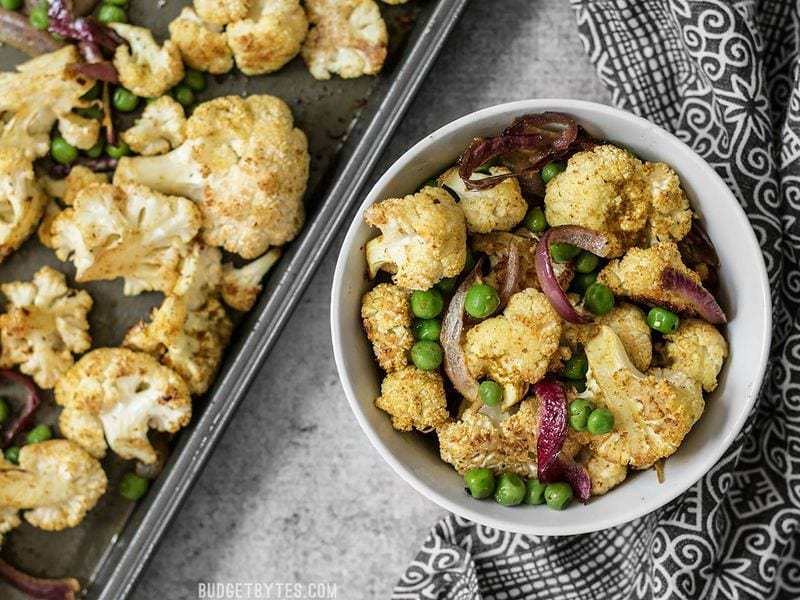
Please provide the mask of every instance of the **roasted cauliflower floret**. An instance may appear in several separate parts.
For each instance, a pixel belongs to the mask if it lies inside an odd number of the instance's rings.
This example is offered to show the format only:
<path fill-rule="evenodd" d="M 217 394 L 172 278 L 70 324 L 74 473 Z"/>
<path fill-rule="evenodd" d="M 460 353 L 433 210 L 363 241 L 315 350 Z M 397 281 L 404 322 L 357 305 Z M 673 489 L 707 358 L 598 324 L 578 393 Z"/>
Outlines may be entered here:
<path fill-rule="evenodd" d="M 254 0 L 194 0 L 194 6 L 197 13 L 203 21 L 216 25 L 221 26 L 246 18 L 252 4 Z"/>
<path fill-rule="evenodd" d="M 628 297 L 638 302 L 653 304 L 666 307 L 678 312 L 694 314 L 695 310 L 690 303 L 677 294 L 664 288 L 662 284 L 662 274 L 665 269 L 670 268 L 684 275 L 701 287 L 700 276 L 684 265 L 678 247 L 671 242 L 657 244 L 647 249 L 631 248 L 622 259 L 613 260 L 598 274 L 598 281 L 609 287 L 615 295 Z"/>
<path fill-rule="evenodd" d="M 87 150 L 91 148 L 97 143 L 101 127 L 100 121 L 96 119 L 83 117 L 74 113 L 70 113 L 59 118 L 59 132 L 66 142 L 75 147 L 83 150 Z"/>
<path fill-rule="evenodd" d="M 468 230 L 475 233 L 488 233 L 494 231 L 508 231 L 521 222 L 526 214 L 528 206 L 521 193 L 520 187 L 516 178 L 508 178 L 491 188 L 484 190 L 468 190 L 460 176 L 457 168 L 453 167 L 440 176 L 438 180 L 439 184 L 453 191 L 459 197 L 459 205 L 464 213 Z M 474 180 L 510 172 L 505 167 L 492 167 L 489 175 L 478 173 L 473 175 Z"/>
<path fill-rule="evenodd" d="M 83 165 L 75 165 L 71 169 L 68 175 L 62 179 L 52 179 L 48 177 L 43 178 L 44 188 L 47 193 L 52 197 L 57 198 L 65 205 L 70 206 L 74 204 L 77 194 L 83 189 L 97 183 L 107 183 L 109 179 L 108 173 L 95 173 Z"/>
<path fill-rule="evenodd" d="M 84 189 L 78 194 L 74 205 L 56 217 L 51 227 L 52 237 L 57 256 L 62 260 L 72 260 L 77 270 L 76 280 L 80 282 L 124 277 L 125 281 L 125 295 L 133 295 L 149 290 L 169 292 L 176 283 L 180 261 L 188 252 L 190 242 L 198 232 L 201 220 L 200 212 L 192 202 L 184 198 L 165 196 L 140 185 L 130 184 L 115 186 L 108 184 L 97 184 Z"/>
<path fill-rule="evenodd" d="M 19 247 L 34 231 L 48 201 L 47 197 L 36 181 L 31 161 L 19 150 L 0 147 L 0 261 Z"/>
<path fill-rule="evenodd" d="M 0 546 L 2 546 L 4 535 L 8 533 L 20 525 L 21 521 L 19 517 L 19 510 L 15 508 L 0 506 Z M 10 463 L 0 460 L 0 471 L 9 467 L 14 468 L 15 466 Z"/>
<path fill-rule="evenodd" d="M 233 52 L 238 69 L 247 75 L 258 75 L 278 70 L 298 54 L 308 29 L 308 23 L 305 13 L 298 0 L 255 0 L 246 18 L 230 23 L 226 30 L 229 45 Z"/>
<path fill-rule="evenodd" d="M 593 496 L 599 496 L 603 495 L 620 484 L 626 479 L 628 470 L 627 466 L 611 462 L 597 455 L 587 448 L 578 455 L 578 462 L 583 465 L 587 472 L 591 482 L 591 492 Z"/>
<path fill-rule="evenodd" d="M 412 322 L 408 291 L 393 284 L 379 284 L 363 296 L 361 310 L 363 325 L 380 367 L 387 372 L 397 371 L 408 365 L 408 353 L 414 343 L 414 339 L 411 328 Z"/>
<path fill-rule="evenodd" d="M 226 263 L 223 267 L 221 287 L 221 294 L 223 299 L 228 306 L 242 312 L 247 312 L 253 307 L 262 289 L 261 281 L 268 272 L 281 256 L 281 248 L 273 248 L 261 257 L 239 268 L 235 268 L 232 263 Z"/>
<path fill-rule="evenodd" d="M 426 187 L 417 193 L 400 198 L 387 199 L 370 206 L 364 214 L 367 223 L 380 229 L 381 235 L 369 241 L 365 247 L 370 276 L 374 278 L 380 269 L 394 274 L 393 279 L 395 283 L 407 289 L 426 290 L 445 277 L 453 277 L 462 271 L 466 260 L 466 227 L 463 213 L 449 194 L 441 188 Z"/>
<path fill-rule="evenodd" d="M 282 100 L 271 96 L 227 96 L 198 105 L 187 122 L 187 140 L 180 147 L 165 155 L 150 157 L 125 157 L 120 160 L 115 175 L 115 183 L 129 181 L 139 183 L 164 193 L 181 195 L 196 201 L 203 215 L 203 239 L 208 244 L 223 247 L 246 258 L 257 258 L 271 246 L 279 246 L 293 239 L 302 225 L 305 216 L 302 200 L 309 174 L 309 158 L 305 134 L 294 127 L 290 109 Z"/>
<path fill-rule="evenodd" d="M 180 145 L 185 141 L 186 120 L 183 107 L 170 96 L 162 96 L 146 106 L 140 118 L 135 122 L 134 126 L 122 133 L 122 139 L 138 154 L 149 156 L 159 154 L 163 154 Z"/>
<path fill-rule="evenodd" d="M 377 407 L 392 416 L 392 427 L 399 431 L 410 431 L 414 429 L 426 432 L 441 426 L 448 421 L 447 404 L 442 377 L 436 372 L 425 371 L 412 367 L 406 367 L 387 374 L 381 385 L 381 395 L 374 401 Z"/>
<path fill-rule="evenodd" d="M 34 527 L 50 531 L 57 531 L 78 525 L 106 491 L 107 479 L 99 461 L 77 445 L 67 440 L 57 439 L 23 446 L 20 451 L 18 465 L 0 465 L 0 506 L 26 511 L 24 517 Z"/>
<path fill-rule="evenodd" d="M 701 387 L 679 370 L 652 369 L 646 373 L 640 372 L 631 362 L 620 339 L 609 326 L 601 326 L 599 333 L 585 345 L 590 370 L 587 376 L 587 392 L 593 396 L 596 405 L 606 407 L 615 417 L 614 430 L 607 434 L 592 437 L 590 447 L 600 457 L 611 462 L 640 469 L 652 466 L 657 460 L 668 457 L 676 451 L 691 428 L 703 413 L 704 403 Z"/>
<path fill-rule="evenodd" d="M 712 325 L 700 319 L 685 319 L 680 322 L 679 328 L 673 333 L 665 335 L 664 354 L 669 368 L 680 371 L 701 385 L 706 392 L 710 392 L 717 388 L 717 377 L 728 354 L 727 344 L 721 333 Z"/>
<path fill-rule="evenodd" d="M 0 288 L 9 301 L 4 314 L 0 315 L 0 340 L 2 344 L 0 363 L 6 366 L 18 365 L 22 372 L 32 376 L 37 385 L 44 389 L 53 388 L 57 380 L 63 376 L 74 363 L 73 355 L 87 351 L 91 345 L 87 315 L 92 306 L 92 300 L 88 292 L 71 290 L 66 283 L 65 276 L 46 265 L 35 274 L 32 282 L 16 282 L 3 284 Z"/>
<path fill-rule="evenodd" d="M 189 309 L 196 309 L 201 307 L 209 298 L 216 297 L 222 282 L 223 268 L 221 263 L 222 253 L 218 248 L 207 246 L 198 242 L 193 242 L 189 254 L 185 257 L 181 265 L 180 275 L 172 291 L 172 295 L 179 296 L 185 299 Z"/>
<path fill-rule="evenodd" d="M 64 408 L 59 418 L 59 427 L 65 437 L 79 444 L 95 457 L 102 459 L 108 446 L 123 459 L 136 459 L 147 464 L 153 463 L 157 456 L 147 437 L 150 428 L 173 433 L 187 425 L 191 417 L 191 398 L 186 383 L 171 369 L 160 364 L 151 355 L 122 348 L 101 348 L 84 355 L 55 386 L 55 401 Z"/>
<path fill-rule="evenodd" d="M 177 46 L 186 65 L 194 69 L 208 72 L 212 74 L 225 74 L 233 68 L 233 53 L 228 44 L 227 36 L 222 26 L 203 22 L 191 7 L 184 7 L 179 16 L 169 24 L 169 30 L 172 42 Z"/>
<path fill-rule="evenodd" d="M 120 83 L 138 96 L 147 97 L 158 97 L 180 82 L 184 75 L 184 69 L 180 51 L 177 45 L 170 40 L 166 40 L 162 46 L 158 45 L 149 29 L 121 23 L 111 23 L 110 27 L 128 43 L 117 47 L 113 61 L 115 67 L 119 75 Z"/>
<path fill-rule="evenodd" d="M 612 145 L 600 145 L 591 150 L 577 153 L 569 159 L 567 169 L 548 182 L 545 198 L 546 215 L 548 223 L 553 226 L 571 224 L 581 225 L 604 234 L 608 240 L 609 256 L 621 256 L 628 248 L 646 242 L 680 240 L 690 230 L 692 214 L 685 196 L 680 189 L 677 177 L 667 165 L 644 163 L 627 151 Z"/>
<path fill-rule="evenodd" d="M 353 78 L 365 75 L 373 75 L 380 72 L 387 54 L 388 34 L 378 6 L 373 0 L 306 0 L 305 4 L 312 27 L 307 36 L 301 52 L 312 76 L 320 80 L 330 79 L 332 73 L 344 78 Z"/>
<path fill-rule="evenodd" d="M 551 358 L 558 348 L 562 329 L 561 320 L 543 293 L 530 288 L 512 295 L 502 315 L 484 320 L 466 332 L 464 347 L 467 366 L 472 376 L 477 379 L 488 376 L 504 387 L 503 409 L 507 408 L 520 399 L 520 392 L 526 384 L 536 383 L 545 375 Z"/>
<path fill-rule="evenodd" d="M 48 248 L 53 249 L 52 233 L 51 228 L 52 224 L 55 219 L 61 212 L 61 208 L 54 200 L 47 203 L 37 231 L 37 236 L 41 244 Z"/>

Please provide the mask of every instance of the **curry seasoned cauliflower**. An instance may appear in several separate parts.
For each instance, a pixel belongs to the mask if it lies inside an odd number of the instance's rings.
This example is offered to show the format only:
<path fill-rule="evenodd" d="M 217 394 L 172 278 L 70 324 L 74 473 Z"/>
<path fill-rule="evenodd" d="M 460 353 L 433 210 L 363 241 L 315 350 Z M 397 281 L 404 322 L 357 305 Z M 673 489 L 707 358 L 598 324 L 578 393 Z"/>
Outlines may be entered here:
<path fill-rule="evenodd" d="M 273 248 L 259 258 L 239 268 L 235 268 L 231 262 L 223 265 L 221 285 L 221 294 L 224 301 L 230 307 L 242 312 L 247 312 L 253 307 L 262 288 L 261 282 L 266 274 L 278 260 L 282 253 L 280 248 Z"/>
<path fill-rule="evenodd" d="M 47 197 L 36 181 L 31 161 L 19 150 L 0 147 L 0 261 L 17 249 L 34 231 L 48 201 Z"/>
<path fill-rule="evenodd" d="M 191 7 L 184 7 L 179 16 L 169 24 L 169 29 L 171 40 L 178 48 L 185 63 L 190 67 L 197 70 L 206 71 L 212 74 L 225 74 L 233 68 L 233 53 L 228 44 L 227 36 L 222 26 L 204 22 Z"/>
<path fill-rule="evenodd" d="M 99 184 L 85 188 L 78 194 L 74 205 L 56 217 L 51 227 L 52 237 L 57 256 L 62 260 L 72 260 L 77 270 L 76 280 L 82 282 L 123 277 L 125 281 L 125 295 L 134 295 L 149 290 L 169 292 L 176 283 L 180 261 L 188 252 L 188 245 L 198 232 L 201 220 L 200 212 L 192 202 L 184 198 L 165 196 L 140 185 L 128 184 L 118 186 Z"/>
<path fill-rule="evenodd" d="M 180 82 L 184 75 L 184 69 L 180 51 L 176 44 L 170 40 L 166 40 L 162 46 L 158 45 L 149 29 L 122 23 L 110 23 L 110 27 L 128 43 L 117 47 L 113 61 L 115 67 L 119 75 L 120 83 L 138 96 L 147 97 L 159 97 Z"/>
<path fill-rule="evenodd" d="M 442 376 L 435 372 L 425 371 L 412 367 L 406 367 L 387 374 L 381 385 L 381 394 L 375 401 L 375 405 L 392 416 L 392 426 L 398 431 L 410 431 L 414 429 L 425 432 L 441 426 L 449 420 Z"/>
<path fill-rule="evenodd" d="M 699 319 L 683 319 L 675 333 L 665 334 L 664 354 L 669 368 L 683 372 L 689 377 L 700 384 L 706 392 L 710 392 L 717 388 L 717 377 L 728 354 L 728 349 L 726 341 L 719 331 L 711 324 Z"/>
<path fill-rule="evenodd" d="M 25 519 L 35 527 L 49 531 L 58 531 L 78 525 L 106 491 L 107 479 L 99 461 L 77 445 L 67 440 L 59 439 L 23 446 L 20 451 L 18 465 L 0 464 L 0 506 L 17 510 L 24 510 Z"/>
<path fill-rule="evenodd" d="M 612 145 L 598 145 L 589 151 L 578 152 L 569 159 L 566 170 L 548 182 L 545 198 L 546 218 L 551 226 L 574 224 L 589 228 L 605 235 L 608 241 L 609 257 L 621 256 L 628 248 L 647 242 L 681 240 L 690 230 L 692 215 L 687 199 L 680 188 L 677 176 L 666 164 L 644 163 L 627 151 Z"/>
<path fill-rule="evenodd" d="M 243 98 L 236 96 L 221 97 L 198 105 L 187 122 L 187 139 L 180 147 L 164 155 L 148 157 L 123 157 L 118 163 L 114 183 L 135 182 L 167 194 L 178 194 L 197 201 L 203 217 L 202 239 L 208 244 L 222 247 L 245 258 L 257 258 L 271 246 L 280 246 L 296 236 L 304 220 L 303 198 L 309 174 L 309 159 L 306 136 L 294 126 L 290 108 L 279 98 L 262 95 Z"/>
<path fill-rule="evenodd" d="M 591 483 L 591 492 L 593 496 L 599 496 L 603 495 L 620 484 L 627 478 L 628 466 L 611 462 L 599 456 L 587 448 L 579 453 L 577 460 L 586 470 L 589 476 Z"/>
<path fill-rule="evenodd" d="M 459 205 L 464 213 L 468 229 L 472 233 L 488 233 L 494 231 L 508 231 L 520 223 L 527 213 L 528 205 L 522 195 L 518 181 L 515 177 L 508 178 L 491 188 L 484 190 L 468 190 L 458 172 L 458 168 L 453 167 L 440 176 L 438 180 L 439 184 L 453 191 L 459 197 Z M 482 179 L 486 177 L 509 173 L 509 169 L 502 167 L 492 167 L 489 175 L 475 172 L 473 179 Z"/>
<path fill-rule="evenodd" d="M 74 363 L 73 355 L 87 351 L 91 345 L 87 315 L 92 306 L 92 299 L 87 292 L 73 290 L 67 287 L 65 276 L 46 265 L 35 274 L 32 282 L 15 282 L 3 284 L 0 288 L 9 301 L 6 312 L 0 316 L 0 340 L 2 344 L 0 363 L 7 368 L 17 364 L 22 372 L 31 376 L 39 387 L 50 390 Z"/>
<path fill-rule="evenodd" d="M 194 0 L 194 7 L 197 13 L 203 21 L 221 26 L 246 18 L 254 0 Z"/>
<path fill-rule="evenodd" d="M 561 320 L 544 294 L 534 289 L 530 288 L 512 295 L 502 315 L 484 320 L 467 331 L 464 344 L 464 351 L 469 372 L 476 379 L 489 376 L 504 388 L 502 408 L 506 409 L 521 399 L 521 392 L 526 385 L 538 382 L 546 373 L 552 356 L 558 349 L 562 329 Z"/>
<path fill-rule="evenodd" d="M 246 75 L 258 75 L 278 70 L 298 54 L 308 29 L 308 23 L 305 13 L 298 0 L 254 0 L 249 12 L 245 18 L 230 23 L 226 30 L 228 43 L 234 55 L 237 67 Z"/>
<path fill-rule="evenodd" d="M 51 197 L 57 198 L 64 204 L 68 206 L 73 205 L 78 193 L 83 189 L 93 184 L 102 183 L 107 183 L 109 179 L 108 173 L 97 173 L 82 165 L 75 165 L 71 169 L 68 175 L 62 179 L 52 179 L 48 177 L 43 177 L 44 189 Z"/>
<path fill-rule="evenodd" d="M 165 95 L 148 104 L 141 115 L 136 121 L 134 126 L 122 133 L 122 138 L 136 153 L 147 156 L 163 154 L 180 145 L 185 141 L 186 131 L 186 120 L 183 107 L 171 97 Z"/>
<path fill-rule="evenodd" d="M 344 78 L 353 78 L 365 75 L 373 75 L 380 72 L 387 54 L 388 34 L 378 6 L 373 0 L 306 0 L 305 4 L 310 22 L 313 26 L 306 37 L 301 53 L 313 77 L 320 80 L 330 79 L 332 73 Z"/>
<path fill-rule="evenodd" d="M 705 407 L 701 387 L 679 370 L 652 369 L 646 373 L 640 372 L 631 362 L 620 339 L 609 326 L 601 326 L 599 333 L 585 345 L 590 370 L 587 376 L 587 392 L 592 395 L 595 403 L 608 409 L 614 416 L 615 427 L 611 433 L 592 437 L 590 447 L 600 457 L 611 462 L 640 469 L 652 466 L 657 460 L 668 457 L 675 452 Z"/>
<path fill-rule="evenodd" d="M 136 459 L 147 464 L 155 462 L 157 456 L 147 437 L 150 428 L 173 433 L 187 425 L 191 417 L 191 398 L 186 383 L 172 369 L 159 364 L 151 355 L 122 348 L 101 348 L 84 355 L 55 386 L 55 401 L 64 408 L 59 418 L 59 427 L 64 436 L 80 445 L 96 458 L 103 458 L 108 446 L 123 459 Z"/>
<path fill-rule="evenodd" d="M 222 281 L 223 269 L 221 262 L 222 254 L 218 248 L 208 246 L 199 242 L 194 242 L 188 254 L 183 260 L 180 271 L 180 275 L 172 291 L 173 295 L 183 297 L 186 301 L 189 309 L 198 309 L 211 297 L 216 297 Z"/>
<path fill-rule="evenodd" d="M 52 249 L 54 248 L 53 244 L 51 227 L 54 220 L 61 212 L 61 208 L 54 200 L 47 203 L 37 231 L 37 236 L 41 244 L 46 247 Z"/>
<path fill-rule="evenodd" d="M 381 368 L 387 372 L 397 371 L 408 365 L 408 353 L 415 342 L 411 328 L 412 324 L 412 316 L 409 301 L 410 292 L 393 284 L 380 284 L 362 296 L 361 315 L 364 328 L 371 343 L 376 358 Z"/>
<path fill-rule="evenodd" d="M 393 274 L 393 279 L 396 284 L 411 290 L 426 290 L 445 277 L 453 277 L 462 271 L 466 260 L 466 227 L 463 213 L 448 192 L 440 188 L 426 187 L 415 194 L 385 200 L 372 205 L 365 211 L 365 222 L 382 230 L 381 235 L 369 241 L 365 248 L 370 275 L 373 279 L 380 269 Z"/>
<path fill-rule="evenodd" d="M 662 284 L 662 274 L 666 268 L 670 268 L 684 275 L 702 288 L 700 277 L 684 264 L 676 244 L 669 242 L 663 242 L 646 249 L 638 248 L 631 248 L 622 259 L 612 260 L 599 274 L 597 280 L 609 287 L 615 295 L 628 297 L 635 301 L 667 307 L 675 311 L 691 314 L 695 314 L 695 310 L 690 303 L 681 296 L 665 288 Z"/>

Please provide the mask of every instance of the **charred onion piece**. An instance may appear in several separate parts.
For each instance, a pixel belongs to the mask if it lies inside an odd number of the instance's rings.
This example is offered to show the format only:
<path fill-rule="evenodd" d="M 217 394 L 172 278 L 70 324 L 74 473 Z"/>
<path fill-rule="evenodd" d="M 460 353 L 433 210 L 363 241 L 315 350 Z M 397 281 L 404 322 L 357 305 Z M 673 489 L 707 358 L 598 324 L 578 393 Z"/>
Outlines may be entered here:
<path fill-rule="evenodd" d="M 579 324 L 589 322 L 586 318 L 578 314 L 558 282 L 550 252 L 550 245 L 557 242 L 568 243 L 601 257 L 605 257 L 608 252 L 607 239 L 602 235 L 589 229 L 574 225 L 565 225 L 550 228 L 543 234 L 538 243 L 535 255 L 535 266 L 538 279 L 543 292 L 548 298 L 551 304 L 561 317 L 572 323 Z"/>
<path fill-rule="evenodd" d="M 714 246 L 707 233 L 699 220 L 693 218 L 691 228 L 687 235 L 681 240 L 677 244 L 683 260 L 689 267 L 700 264 L 705 264 L 714 267 L 719 267 L 720 263 L 718 255 Z"/>
<path fill-rule="evenodd" d="M 661 284 L 663 288 L 674 293 L 690 304 L 700 317 L 713 324 L 722 324 L 728 322 L 725 314 L 711 293 L 684 274 L 667 266 L 661 273 Z"/>
<path fill-rule="evenodd" d="M 103 111 L 102 125 L 105 130 L 106 143 L 113 145 L 116 145 L 116 132 L 113 120 L 113 113 L 111 104 L 110 87 L 108 83 L 104 83 L 101 97 L 102 101 Z M 116 167 L 116 161 L 114 166 Z"/>
<path fill-rule="evenodd" d="M 11 370 L 0 370 L 0 378 L 19 385 L 25 388 L 27 393 L 23 407 L 19 415 L 9 423 L 5 432 L 2 438 L 2 447 L 4 448 L 8 446 L 16 435 L 30 424 L 34 414 L 41 402 L 41 400 L 38 390 L 32 380 L 28 377 Z"/>
<path fill-rule="evenodd" d="M 118 46 L 124 43 L 123 39 L 110 28 L 100 23 L 92 17 L 76 17 L 72 3 L 68 0 L 50 0 L 48 14 L 50 21 L 49 30 L 68 39 L 97 45 L 110 51 L 114 51 Z"/>
<path fill-rule="evenodd" d="M 32 598 L 43 600 L 75 600 L 75 593 L 81 590 L 77 580 L 72 578 L 58 579 L 45 579 L 37 578 L 22 572 L 0 559 L 0 577 L 16 589 Z"/>
<path fill-rule="evenodd" d="M 55 39 L 46 31 L 38 30 L 31 25 L 27 17 L 17 11 L 11 11 L 0 8 L 0 43 L 8 45 L 30 56 L 36 56 L 54 51 L 65 45 Z"/>
<path fill-rule="evenodd" d="M 508 246 L 508 253 L 506 259 L 505 271 L 502 283 L 498 291 L 500 300 L 500 309 L 506 306 L 510 298 L 517 290 L 519 286 L 519 282 L 521 265 L 519 250 L 516 241 L 512 238 Z"/>
<path fill-rule="evenodd" d="M 84 63 L 76 63 L 71 67 L 75 72 L 93 80 L 116 84 L 120 81 L 116 69 L 110 61 L 103 60 L 98 62 L 88 61 Z M 85 45 L 81 43 L 81 49 Z"/>

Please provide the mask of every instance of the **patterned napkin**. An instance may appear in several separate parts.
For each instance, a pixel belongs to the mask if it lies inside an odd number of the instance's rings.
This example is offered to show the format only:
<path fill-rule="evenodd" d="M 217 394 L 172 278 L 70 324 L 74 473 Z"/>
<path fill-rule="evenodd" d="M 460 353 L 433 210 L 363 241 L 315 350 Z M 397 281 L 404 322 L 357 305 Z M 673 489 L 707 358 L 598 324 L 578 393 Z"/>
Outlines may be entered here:
<path fill-rule="evenodd" d="M 572 0 L 582 41 L 603 82 L 612 90 L 614 103 L 673 132 L 707 160 L 732 189 L 747 212 L 763 250 L 773 292 L 774 338 L 767 378 L 756 408 L 728 454 L 682 497 L 654 513 L 617 528 L 569 538 L 531 537 L 489 529 L 451 515 L 437 524 L 396 587 L 394 599 L 426 598 L 472 600 L 495 598 L 578 599 L 612 598 L 671 599 L 799 599 L 800 595 L 800 285 L 800 6 L 799 0 Z"/>

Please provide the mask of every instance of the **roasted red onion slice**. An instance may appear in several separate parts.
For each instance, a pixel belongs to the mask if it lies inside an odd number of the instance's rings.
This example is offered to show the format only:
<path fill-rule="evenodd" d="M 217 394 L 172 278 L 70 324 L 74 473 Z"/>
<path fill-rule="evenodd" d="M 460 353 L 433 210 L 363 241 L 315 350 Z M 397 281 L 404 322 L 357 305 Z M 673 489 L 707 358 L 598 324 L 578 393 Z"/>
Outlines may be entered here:
<path fill-rule="evenodd" d="M 63 43 L 56 40 L 47 32 L 38 30 L 31 25 L 27 17 L 21 13 L 0 8 L 0 43 L 8 45 L 30 56 L 36 56 L 54 51 L 62 47 Z"/>
<path fill-rule="evenodd" d="M 469 372 L 461 342 L 464 322 L 464 308 L 467 291 L 472 284 L 479 278 L 483 260 L 480 258 L 473 269 L 459 286 L 451 299 L 442 323 L 440 339 L 444 352 L 444 368 L 448 377 L 458 392 L 465 398 L 471 402 L 478 401 L 478 383 Z"/>
<path fill-rule="evenodd" d="M 71 0 L 50 0 L 48 12 L 49 20 L 49 30 L 68 39 L 90 43 L 106 49 L 112 51 L 125 42 L 120 36 L 110 28 L 100 23 L 92 17 L 76 17 Z"/>
<path fill-rule="evenodd" d="M 565 225 L 551 228 L 544 233 L 540 239 L 536 248 L 535 263 L 537 276 L 543 292 L 548 298 L 551 304 L 561 317 L 570 322 L 578 324 L 589 322 L 586 318 L 578 314 L 558 282 L 550 252 L 550 245 L 557 242 L 568 243 L 601 257 L 605 257 L 608 252 L 607 240 L 604 236 L 586 228 L 574 225 Z"/>
<path fill-rule="evenodd" d="M 556 480 L 563 480 L 570 484 L 576 497 L 582 502 L 588 502 L 591 495 L 591 480 L 585 468 L 573 460 L 560 456 L 554 462 L 551 467 L 551 473 L 555 476 Z"/>
<path fill-rule="evenodd" d="M 24 387 L 27 393 L 23 407 L 21 411 L 17 417 L 9 423 L 2 437 L 2 447 L 4 448 L 8 446 L 16 435 L 30 424 L 34 414 L 41 402 L 38 390 L 32 380 L 25 376 L 10 370 L 0 370 L 0 380 L 1 378 Z"/>
<path fill-rule="evenodd" d="M 663 288 L 674 293 L 690 304 L 697 314 L 711 324 L 722 324 L 728 322 L 725 314 L 711 293 L 684 274 L 672 268 L 667 267 L 661 272 L 661 284 Z"/>
<path fill-rule="evenodd" d="M 500 299 L 500 308 L 505 307 L 509 299 L 518 290 L 521 268 L 521 263 L 519 249 L 513 237 L 508 245 L 508 249 L 503 280 L 498 291 Z"/>
<path fill-rule="evenodd" d="M 75 594 L 80 591 L 80 586 L 77 580 L 72 578 L 58 579 L 42 579 L 31 576 L 22 572 L 0 559 L 0 577 L 22 593 L 39 600 L 75 600 Z"/>

